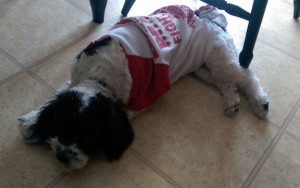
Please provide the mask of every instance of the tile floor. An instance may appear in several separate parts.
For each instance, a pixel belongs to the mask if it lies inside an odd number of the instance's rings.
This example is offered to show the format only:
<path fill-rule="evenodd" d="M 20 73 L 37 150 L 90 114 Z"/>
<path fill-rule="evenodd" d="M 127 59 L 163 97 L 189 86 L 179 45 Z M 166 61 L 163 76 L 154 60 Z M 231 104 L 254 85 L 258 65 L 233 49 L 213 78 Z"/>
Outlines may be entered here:
<path fill-rule="evenodd" d="M 87 0 L 0 0 L 0 127 L 0 187 L 154 187 L 195 187 L 199 188 L 228 187 L 279 188 L 300 187 L 300 26 L 300 22 L 292 19 L 292 0 L 270 0 L 267 8 L 254 53 L 255 55 L 251 67 L 257 74 L 270 97 L 270 113 L 267 120 L 260 120 L 253 116 L 244 98 L 242 108 L 237 117 L 231 118 L 223 116 L 221 108 L 221 97 L 215 89 L 202 83 L 190 75 L 176 82 L 171 91 L 164 96 L 154 105 L 132 121 L 136 136 L 134 143 L 119 161 L 110 163 L 100 159 L 93 159 L 85 169 L 75 172 L 67 172 L 56 160 L 52 152 L 47 148 L 37 145 L 27 145 L 23 143 L 17 129 L 17 117 L 40 105 L 51 96 L 64 80 L 69 79 L 68 64 L 80 50 L 87 45 L 90 41 L 108 30 L 120 17 L 123 0 L 108 1 L 105 24 L 98 25 L 91 22 L 91 11 Z M 195 9 L 203 4 L 197 0 L 139 0 L 133 7 L 129 16 L 148 14 L 160 6 L 170 4 L 186 4 Z M 241 49 L 247 22 L 228 16 L 229 24 L 228 29 L 234 37 L 237 48 Z M 240 5 L 249 10 L 251 6 L 247 3 Z M 231 0 L 237 4 L 242 1 Z"/>

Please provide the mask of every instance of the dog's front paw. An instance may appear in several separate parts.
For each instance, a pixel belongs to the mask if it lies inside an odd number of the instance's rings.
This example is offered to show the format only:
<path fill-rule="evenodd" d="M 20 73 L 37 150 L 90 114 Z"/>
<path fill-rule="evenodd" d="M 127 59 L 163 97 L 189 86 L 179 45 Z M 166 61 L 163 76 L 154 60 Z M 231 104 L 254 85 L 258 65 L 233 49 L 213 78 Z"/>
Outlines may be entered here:
<path fill-rule="evenodd" d="M 29 113 L 22 116 L 18 118 L 19 122 L 19 129 L 25 143 L 32 143 L 39 142 L 40 140 L 39 136 L 35 134 L 34 133 L 33 126 L 37 121 L 38 111 L 33 111 Z"/>
<path fill-rule="evenodd" d="M 69 89 L 71 85 L 71 81 L 67 81 L 65 82 L 64 82 L 62 86 L 57 90 L 58 93 L 62 92 L 68 89 L 68 87 Z"/>
<path fill-rule="evenodd" d="M 236 114 L 239 110 L 240 104 L 239 102 L 235 102 L 229 103 L 228 102 L 224 104 L 224 114 L 227 116 L 231 117 L 236 115 Z"/>

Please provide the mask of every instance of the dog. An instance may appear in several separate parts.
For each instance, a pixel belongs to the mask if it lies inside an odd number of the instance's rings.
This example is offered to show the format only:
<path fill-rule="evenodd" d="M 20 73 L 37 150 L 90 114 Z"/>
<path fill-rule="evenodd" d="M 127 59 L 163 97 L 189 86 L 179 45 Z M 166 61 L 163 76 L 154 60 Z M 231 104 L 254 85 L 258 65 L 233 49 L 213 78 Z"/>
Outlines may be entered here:
<path fill-rule="evenodd" d="M 56 154 L 56 158 L 69 169 L 80 169 L 86 165 L 91 154 L 102 150 L 110 161 L 119 159 L 127 148 L 133 143 L 134 133 L 129 120 L 136 114 L 152 104 L 171 88 L 171 84 L 181 77 L 192 73 L 205 82 L 213 85 L 220 90 L 223 100 L 224 115 L 233 116 L 238 112 L 240 101 L 238 91 L 244 92 L 255 115 L 259 118 L 265 118 L 268 112 L 268 99 L 255 74 L 248 69 L 244 69 L 239 65 L 238 56 L 232 38 L 226 31 L 227 22 L 225 16 L 212 6 L 207 5 L 194 11 L 185 6 L 167 6 L 159 9 L 149 16 L 131 17 L 122 19 L 106 34 L 91 43 L 78 54 L 71 66 L 71 78 L 58 91 L 51 100 L 47 102 L 38 109 L 19 117 L 21 134 L 26 143 L 33 143 L 40 142 L 49 144 Z"/>

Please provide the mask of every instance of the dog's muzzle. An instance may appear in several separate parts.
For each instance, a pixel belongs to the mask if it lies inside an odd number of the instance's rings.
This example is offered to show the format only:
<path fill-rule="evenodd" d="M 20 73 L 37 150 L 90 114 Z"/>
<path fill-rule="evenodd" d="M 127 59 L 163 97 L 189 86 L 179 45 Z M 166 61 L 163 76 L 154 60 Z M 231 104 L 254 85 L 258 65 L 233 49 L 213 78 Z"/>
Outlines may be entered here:
<path fill-rule="evenodd" d="M 56 156 L 58 160 L 59 161 L 65 165 L 65 166 L 69 166 L 72 160 L 74 160 L 78 154 L 69 149 L 62 150 L 58 148 L 57 151 Z"/>

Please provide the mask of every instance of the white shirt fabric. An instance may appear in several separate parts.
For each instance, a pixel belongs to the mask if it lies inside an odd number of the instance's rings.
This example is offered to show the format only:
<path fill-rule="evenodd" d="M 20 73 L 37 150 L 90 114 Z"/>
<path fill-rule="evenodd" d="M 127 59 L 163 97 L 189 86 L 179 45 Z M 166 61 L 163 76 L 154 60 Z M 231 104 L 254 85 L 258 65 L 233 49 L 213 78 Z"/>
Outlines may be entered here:
<path fill-rule="evenodd" d="M 110 30 L 107 35 L 100 37 L 103 38 L 107 36 L 116 38 L 119 42 L 127 56 L 130 73 L 132 77 L 133 83 L 131 94 L 127 107 L 132 110 L 140 110 L 151 104 L 160 96 L 169 90 L 171 84 L 181 77 L 194 71 L 202 65 L 212 49 L 214 44 L 215 36 L 211 23 L 206 19 L 201 19 L 195 15 L 194 11 L 185 6 L 168 6 L 157 10 L 153 14 L 146 16 L 127 18 L 123 19 Z"/>

